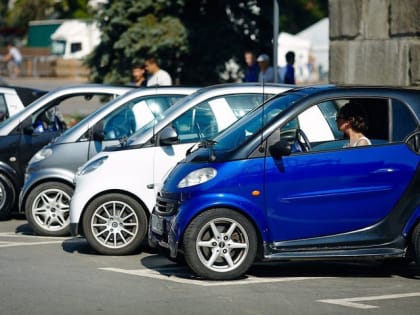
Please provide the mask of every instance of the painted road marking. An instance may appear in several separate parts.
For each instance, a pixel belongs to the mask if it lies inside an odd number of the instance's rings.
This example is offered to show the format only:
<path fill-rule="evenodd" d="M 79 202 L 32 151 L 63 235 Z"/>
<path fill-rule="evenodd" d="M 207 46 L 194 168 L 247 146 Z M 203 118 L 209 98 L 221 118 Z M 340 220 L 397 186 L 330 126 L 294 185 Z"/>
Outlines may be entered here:
<path fill-rule="evenodd" d="M 201 286 L 225 286 L 238 285 L 257 284 L 264 283 L 283 282 L 305 280 L 326 279 L 330 279 L 333 277 L 267 277 L 261 278 L 250 276 L 244 279 L 229 281 L 210 281 L 195 279 L 188 269 L 180 267 L 168 267 L 170 268 L 142 269 L 129 270 L 117 268 L 98 268 L 101 270 L 109 271 L 156 279 L 169 281 L 186 284 L 191 284 Z"/>
<path fill-rule="evenodd" d="M 348 307 L 362 309 L 366 309 L 379 308 L 379 306 L 358 303 L 356 302 L 375 301 L 393 299 L 405 298 L 414 297 L 420 296 L 420 292 L 416 292 L 412 293 L 398 294 L 383 295 L 379 296 L 361 297 L 348 298 L 338 299 L 332 299 L 318 300 L 318 302 L 328 303 Z"/>
<path fill-rule="evenodd" d="M 43 242 L 32 242 L 28 243 L 20 242 L 0 242 L 0 247 L 9 247 L 26 246 L 41 245 L 54 244 L 58 244 L 63 242 L 61 241 L 45 241 Z"/>
<path fill-rule="evenodd" d="M 4 240 L 0 241 L 0 247 L 8 247 L 27 246 L 40 245 L 59 244 L 65 241 L 79 241 L 79 239 L 74 239 L 70 237 L 54 237 L 42 236 L 30 235 L 18 234 L 10 232 L 1 232 L 0 237 L 9 239 L 10 238 L 17 238 L 22 239 L 19 241 L 6 241 Z M 34 240 L 38 240 L 36 241 L 26 242 L 22 241 L 24 238 Z"/>
<path fill-rule="evenodd" d="M 4 237 L 8 238 L 12 237 L 19 238 L 29 238 L 34 239 L 32 238 L 47 239 L 57 239 L 63 240 L 71 238 L 72 237 L 59 237 L 41 236 L 25 234 L 19 234 L 11 232 L 0 232 L 0 237 Z"/>

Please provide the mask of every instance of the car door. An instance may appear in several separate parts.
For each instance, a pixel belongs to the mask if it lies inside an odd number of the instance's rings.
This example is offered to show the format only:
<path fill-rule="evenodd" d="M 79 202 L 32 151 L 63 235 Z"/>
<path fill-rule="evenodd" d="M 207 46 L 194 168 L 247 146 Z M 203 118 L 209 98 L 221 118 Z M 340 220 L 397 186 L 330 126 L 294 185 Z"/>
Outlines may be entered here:
<path fill-rule="evenodd" d="M 414 174 L 420 159 L 401 139 L 393 139 L 393 129 L 399 128 L 399 123 L 412 124 L 407 130 L 414 130 L 416 126 L 415 119 L 398 122 L 392 115 L 389 106 L 397 106 L 390 100 L 382 100 L 383 109 L 381 114 L 371 111 L 371 115 L 383 118 L 382 127 L 387 130 L 387 139 L 372 139 L 374 145 L 350 148 L 343 148 L 343 139 L 335 139 L 336 145 L 324 146 L 320 148 L 315 147 L 308 152 L 294 152 L 289 156 L 275 158 L 270 156 L 266 158 L 265 172 L 266 210 L 272 241 L 281 241 L 313 238 L 363 229 L 377 223 L 389 214 L 405 190 Z M 313 126 L 305 126 L 305 133 L 311 133 L 311 129 L 321 125 L 313 120 Z M 380 129 L 381 123 L 377 118 L 375 129 Z M 405 108 L 407 115 L 412 114 Z M 271 137 L 277 137 L 275 132 Z"/>

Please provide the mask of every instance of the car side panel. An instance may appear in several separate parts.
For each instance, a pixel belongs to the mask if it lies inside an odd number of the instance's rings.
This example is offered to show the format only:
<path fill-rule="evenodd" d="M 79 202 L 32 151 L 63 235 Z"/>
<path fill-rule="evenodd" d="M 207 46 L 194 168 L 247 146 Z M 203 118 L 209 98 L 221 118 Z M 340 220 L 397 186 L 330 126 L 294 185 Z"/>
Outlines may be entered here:
<path fill-rule="evenodd" d="M 319 153 L 297 154 L 277 160 L 267 157 L 266 170 L 267 213 L 273 242 L 317 237 L 342 233 L 365 228 L 375 224 L 387 216 L 399 200 L 415 174 L 420 157 L 414 153 L 404 144 L 370 146 Z"/>

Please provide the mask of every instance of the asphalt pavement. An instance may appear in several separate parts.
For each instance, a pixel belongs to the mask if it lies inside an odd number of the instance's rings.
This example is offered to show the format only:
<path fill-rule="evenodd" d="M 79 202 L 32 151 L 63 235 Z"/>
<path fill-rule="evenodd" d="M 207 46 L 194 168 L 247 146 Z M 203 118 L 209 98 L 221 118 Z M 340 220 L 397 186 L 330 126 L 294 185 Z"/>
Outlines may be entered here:
<path fill-rule="evenodd" d="M 34 236 L 24 217 L 16 217 L 12 220 L 0 222 L 0 314 L 63 315 L 106 314 L 198 314 L 202 315 L 225 314 L 242 314 L 263 315 L 294 314 L 304 315 L 325 314 L 338 315 L 343 314 L 418 315 L 420 308 L 420 277 L 415 275 L 411 266 L 394 265 L 371 261 L 341 261 L 324 262 L 320 261 L 256 263 L 242 279 L 231 281 L 209 281 L 197 278 L 186 265 L 177 265 L 150 249 L 144 248 L 135 255 L 123 256 L 104 256 L 96 254 L 83 238 L 62 237 L 61 238 Z"/>

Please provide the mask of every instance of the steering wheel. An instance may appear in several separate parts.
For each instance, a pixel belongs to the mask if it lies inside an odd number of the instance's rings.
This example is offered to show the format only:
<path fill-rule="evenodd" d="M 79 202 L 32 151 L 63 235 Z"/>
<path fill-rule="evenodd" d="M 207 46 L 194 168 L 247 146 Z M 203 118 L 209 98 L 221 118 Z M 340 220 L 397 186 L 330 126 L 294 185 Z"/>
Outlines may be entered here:
<path fill-rule="evenodd" d="M 297 143 L 300 147 L 302 150 L 302 152 L 307 152 L 311 150 L 311 145 L 307 136 L 304 132 L 303 130 L 298 128 L 299 129 L 296 129 L 295 143 Z"/>

